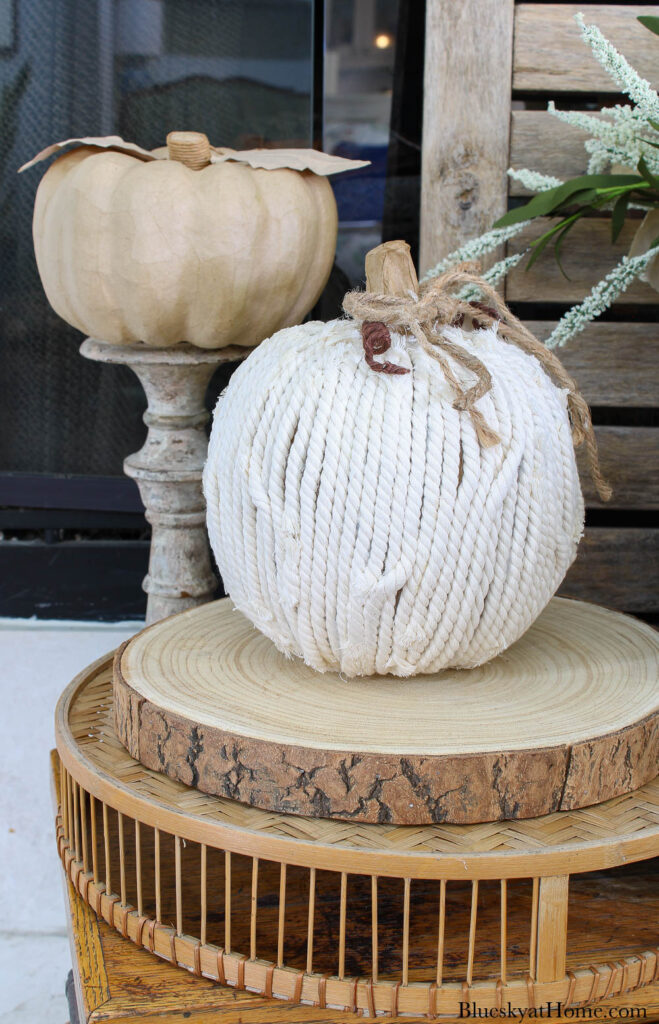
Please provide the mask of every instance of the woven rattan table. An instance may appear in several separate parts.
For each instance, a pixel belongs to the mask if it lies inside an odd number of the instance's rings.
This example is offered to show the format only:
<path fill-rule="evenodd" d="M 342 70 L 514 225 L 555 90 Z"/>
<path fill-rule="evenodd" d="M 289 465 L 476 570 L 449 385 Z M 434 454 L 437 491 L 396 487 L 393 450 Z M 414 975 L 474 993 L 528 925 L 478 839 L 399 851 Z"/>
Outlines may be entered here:
<path fill-rule="evenodd" d="M 162 970 L 163 959 L 198 976 L 186 992 L 215 994 L 223 1013 L 240 1012 L 211 981 L 258 995 L 272 1020 L 341 1020 L 354 1011 L 397 1017 L 458 1016 L 461 1002 L 487 1009 L 539 1007 L 560 1002 L 567 1012 L 576 1005 L 617 997 L 619 1005 L 657 1006 L 659 896 L 656 871 L 647 862 L 659 852 L 659 781 L 595 807 L 520 822 L 402 827 L 301 818 L 273 813 L 195 791 L 141 766 L 119 744 L 112 727 L 111 662 L 109 658 L 93 664 L 68 687 L 57 709 L 57 746 L 62 769 L 59 778 L 58 846 L 67 875 L 85 903 L 127 940 L 146 950 L 140 958 Z M 280 1001 L 318 1007 L 311 1016 L 300 1005 L 288 1017 Z M 340 1007 L 340 1015 L 319 1016 L 319 1009 Z"/>
<path fill-rule="evenodd" d="M 237 991 L 177 969 L 126 941 L 90 908 L 67 879 L 67 902 L 76 981 L 78 1023 L 103 1021 L 121 1024 L 180 1024 L 187 1020 L 198 1024 L 347 1024 L 354 1020 L 353 1014 L 278 1001 L 245 991 Z M 645 1021 L 659 1020 L 659 983 L 599 1002 L 602 1021 L 613 1020 L 613 1013 L 619 1014 L 621 1007 L 629 1008 L 629 1013 L 646 1013 Z M 558 1013 L 550 1018 L 556 1024 L 566 1024 L 576 1019 L 568 1014 Z M 624 887 L 610 895 L 613 900 L 619 894 L 621 906 L 625 906 Z M 409 1024 L 410 1018 L 399 1018 L 393 1020 Z M 444 1018 L 447 1024 L 452 1024 L 458 1018 Z"/>

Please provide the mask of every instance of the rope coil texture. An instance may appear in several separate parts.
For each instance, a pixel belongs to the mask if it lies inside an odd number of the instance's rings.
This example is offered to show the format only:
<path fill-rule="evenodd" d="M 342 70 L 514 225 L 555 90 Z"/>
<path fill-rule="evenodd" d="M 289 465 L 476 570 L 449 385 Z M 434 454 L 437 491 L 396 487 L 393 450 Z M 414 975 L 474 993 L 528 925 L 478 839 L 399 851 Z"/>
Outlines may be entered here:
<path fill-rule="evenodd" d="M 367 363 L 371 369 L 391 374 L 409 372 L 388 362 L 378 364 L 372 358 L 373 354 L 383 354 L 389 347 L 387 340 L 390 328 L 413 335 L 428 354 L 438 361 L 455 394 L 454 408 L 469 412 L 481 444 L 488 447 L 499 443 L 500 439 L 487 425 L 476 403 L 493 385 L 488 369 L 475 354 L 449 340 L 443 332 L 447 325 L 463 325 L 467 316 L 479 327 L 498 327 L 502 336 L 536 357 L 549 375 L 568 391 L 568 405 L 575 448 L 584 443 L 591 474 L 599 495 L 604 500 L 611 498 L 611 489 L 602 476 L 589 407 L 572 378 L 555 355 L 540 342 L 511 312 L 493 287 L 480 277 L 477 263 L 462 263 L 429 281 L 418 296 L 411 293 L 406 299 L 396 295 L 377 295 L 367 292 L 350 292 L 344 297 L 343 307 L 346 313 L 362 323 L 362 334 Z M 476 382 L 464 389 L 453 374 L 447 355 L 475 374 Z M 475 288 L 489 300 L 490 305 L 463 298 L 453 292 L 470 287 Z"/>
<path fill-rule="evenodd" d="M 385 323 L 391 342 L 388 364 L 399 371 L 372 372 L 358 323 L 348 320 L 309 323 L 280 331 L 258 347 L 236 371 L 216 408 L 204 478 L 210 539 L 226 589 L 238 608 L 287 655 L 299 656 L 318 671 L 339 670 L 349 676 L 391 673 L 400 676 L 482 664 L 508 647 L 529 627 L 558 587 L 575 556 L 584 514 L 572 438 L 587 441 L 590 419 L 586 404 L 556 360 L 511 317 L 496 295 L 486 295 L 494 310 L 478 310 L 479 330 L 462 330 L 460 315 L 474 317 L 474 308 L 446 293 L 446 282 L 413 298 L 349 294 L 345 310 L 381 332 L 371 336 L 370 363 L 387 348 L 379 325 Z M 471 271 L 462 269 L 456 281 L 462 286 Z"/>

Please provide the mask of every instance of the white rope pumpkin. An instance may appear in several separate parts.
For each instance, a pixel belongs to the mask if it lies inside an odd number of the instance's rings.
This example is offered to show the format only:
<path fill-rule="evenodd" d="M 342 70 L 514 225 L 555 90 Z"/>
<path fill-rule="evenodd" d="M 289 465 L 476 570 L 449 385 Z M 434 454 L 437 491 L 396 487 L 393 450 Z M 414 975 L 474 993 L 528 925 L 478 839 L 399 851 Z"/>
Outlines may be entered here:
<path fill-rule="evenodd" d="M 260 345 L 236 371 L 216 408 L 204 480 L 210 538 L 225 586 L 237 607 L 286 654 L 299 656 L 318 671 L 339 670 L 349 676 L 391 673 L 399 676 L 479 665 L 504 650 L 526 630 L 550 599 L 574 558 L 583 525 L 584 510 L 574 454 L 566 390 L 555 385 L 535 357 L 502 339 L 495 326 L 469 332 L 457 326 L 444 326 L 443 338 L 477 357 L 491 375 L 491 388 L 478 402 L 478 413 L 498 435 L 497 444 L 482 445 L 469 410 L 455 408 L 455 393 L 439 363 L 412 337 L 393 333 L 389 361 L 412 372 L 399 375 L 375 373 L 365 360 L 361 333 L 355 321 L 339 320 L 284 329 Z M 470 371 L 451 358 L 451 371 L 464 386 L 474 379 Z"/>

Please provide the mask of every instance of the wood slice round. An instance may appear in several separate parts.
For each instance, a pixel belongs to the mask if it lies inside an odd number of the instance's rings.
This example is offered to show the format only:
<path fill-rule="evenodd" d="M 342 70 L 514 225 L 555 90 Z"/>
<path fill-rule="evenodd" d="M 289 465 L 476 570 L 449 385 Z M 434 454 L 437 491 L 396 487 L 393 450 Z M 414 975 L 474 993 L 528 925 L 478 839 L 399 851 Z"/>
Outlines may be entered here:
<path fill-rule="evenodd" d="M 273 811 L 310 816 L 396 824 L 465 823 L 524 818 L 591 805 L 639 788 L 659 773 L 659 641 L 656 633 L 643 623 L 596 606 L 554 598 L 529 631 L 506 652 L 482 667 L 399 680 L 390 676 L 348 679 L 332 673 L 320 674 L 284 656 L 225 599 L 183 613 L 149 627 L 118 650 L 114 668 L 115 728 L 130 754 L 146 766 L 203 791 Z"/>

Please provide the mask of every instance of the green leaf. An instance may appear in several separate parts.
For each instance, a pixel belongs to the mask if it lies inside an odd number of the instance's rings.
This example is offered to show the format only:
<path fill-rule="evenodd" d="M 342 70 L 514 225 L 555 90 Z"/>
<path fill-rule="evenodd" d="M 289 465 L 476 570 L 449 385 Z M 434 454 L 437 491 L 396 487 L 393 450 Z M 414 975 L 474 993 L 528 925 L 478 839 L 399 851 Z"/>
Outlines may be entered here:
<path fill-rule="evenodd" d="M 651 119 L 648 119 L 648 122 L 653 129 L 657 131 L 659 131 L 659 122 L 657 122 Z"/>
<path fill-rule="evenodd" d="M 620 234 L 626 218 L 628 204 L 630 200 L 630 193 L 623 193 L 617 200 L 613 208 L 611 219 L 611 237 L 612 243 L 616 242 Z"/>
<path fill-rule="evenodd" d="M 659 17 L 648 15 L 637 16 L 637 20 L 645 27 L 655 34 L 659 36 Z"/>
<path fill-rule="evenodd" d="M 656 177 L 649 168 L 643 155 L 638 161 L 637 168 L 642 177 L 655 189 L 659 189 L 659 178 Z"/>
<path fill-rule="evenodd" d="M 570 280 L 568 275 L 564 270 L 561 261 L 561 249 L 567 235 L 576 222 L 577 218 L 570 218 L 556 239 L 554 247 L 554 253 L 557 264 L 561 273 L 566 280 Z"/>
<path fill-rule="evenodd" d="M 593 188 L 589 189 L 585 189 L 570 196 L 569 201 L 563 205 L 569 206 L 580 205 L 586 206 L 602 196 L 602 190 Z M 603 199 L 604 202 L 608 201 L 608 190 L 606 190 Z"/>
<path fill-rule="evenodd" d="M 553 189 L 548 190 L 535 196 L 525 205 L 510 211 L 498 220 L 492 227 L 499 228 L 515 224 L 525 220 L 548 215 L 562 206 L 572 201 L 575 195 L 585 190 L 596 189 L 609 189 L 626 186 L 634 186 L 644 179 L 634 175 L 585 175 L 574 178 Z"/>
<path fill-rule="evenodd" d="M 547 233 L 537 240 L 532 243 L 532 251 L 525 268 L 526 271 L 530 270 L 533 265 L 540 256 L 550 241 L 555 232 Z"/>
<path fill-rule="evenodd" d="M 556 253 L 561 273 L 564 273 L 558 258 L 560 251 L 560 246 L 564 237 L 568 231 L 577 221 L 583 217 L 586 211 L 584 209 L 580 209 L 568 217 L 561 220 L 557 223 L 552 225 L 544 234 L 529 244 L 532 251 L 525 269 L 529 270 L 540 256 L 550 241 L 558 235 Z"/>
<path fill-rule="evenodd" d="M 551 240 L 559 233 L 563 230 L 566 225 L 582 216 L 580 212 L 567 219 L 564 219 L 553 225 L 549 229 L 530 244 L 532 251 L 525 269 L 529 270 L 537 260 Z"/>

